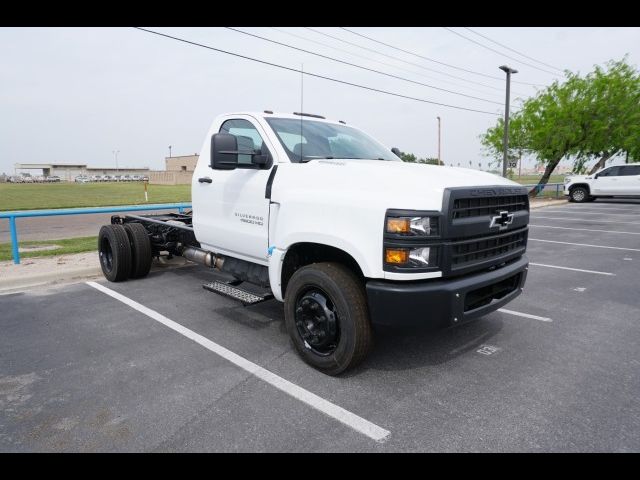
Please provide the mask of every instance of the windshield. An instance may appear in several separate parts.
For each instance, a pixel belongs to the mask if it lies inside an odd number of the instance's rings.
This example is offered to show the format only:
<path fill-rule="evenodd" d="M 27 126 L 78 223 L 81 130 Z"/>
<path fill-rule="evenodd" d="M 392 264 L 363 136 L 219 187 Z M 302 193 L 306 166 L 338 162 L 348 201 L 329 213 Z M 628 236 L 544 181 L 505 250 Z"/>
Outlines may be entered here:
<path fill-rule="evenodd" d="M 401 161 L 395 154 L 369 136 L 354 128 L 344 125 L 340 125 L 303 119 L 267 118 L 266 120 L 274 131 L 292 162 L 304 162 L 315 159 L 329 159 L 333 158 L 348 159 L 367 159 L 393 161 Z"/>

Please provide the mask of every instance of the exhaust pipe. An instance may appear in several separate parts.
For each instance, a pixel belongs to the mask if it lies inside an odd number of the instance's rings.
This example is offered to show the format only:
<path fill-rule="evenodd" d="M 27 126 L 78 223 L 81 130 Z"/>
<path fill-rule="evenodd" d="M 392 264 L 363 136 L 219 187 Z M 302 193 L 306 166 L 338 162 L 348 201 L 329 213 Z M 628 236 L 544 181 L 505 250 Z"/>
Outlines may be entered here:
<path fill-rule="evenodd" d="M 216 255 L 211 252 L 198 248 L 189 246 L 182 249 L 181 255 L 186 259 L 193 262 L 201 264 L 211 268 L 221 269 L 224 262 L 224 258 Z"/>

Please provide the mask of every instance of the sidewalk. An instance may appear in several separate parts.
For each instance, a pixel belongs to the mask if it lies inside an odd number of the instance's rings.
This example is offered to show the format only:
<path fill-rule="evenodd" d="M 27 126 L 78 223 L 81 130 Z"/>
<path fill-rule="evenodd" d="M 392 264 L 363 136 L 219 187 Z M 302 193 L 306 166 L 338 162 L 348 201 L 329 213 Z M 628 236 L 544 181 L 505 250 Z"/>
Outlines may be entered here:
<path fill-rule="evenodd" d="M 69 283 L 75 283 L 93 279 L 103 278 L 98 258 L 96 251 L 81 253 L 47 257 L 23 258 L 20 264 L 16 265 L 12 260 L 0 262 L 0 294 L 13 293 L 36 287 L 50 286 Z M 180 267 L 193 264 L 180 257 L 176 257 L 169 261 L 154 261 L 152 265 L 152 271 L 160 269 Z"/>

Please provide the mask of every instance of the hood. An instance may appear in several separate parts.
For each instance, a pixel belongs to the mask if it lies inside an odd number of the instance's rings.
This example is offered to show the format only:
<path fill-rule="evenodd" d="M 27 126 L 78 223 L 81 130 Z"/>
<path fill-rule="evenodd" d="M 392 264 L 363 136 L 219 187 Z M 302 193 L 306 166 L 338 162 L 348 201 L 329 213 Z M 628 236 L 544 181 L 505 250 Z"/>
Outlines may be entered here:
<path fill-rule="evenodd" d="M 442 204 L 442 194 L 445 188 L 451 187 L 494 186 L 521 186 L 515 182 L 493 174 L 472 169 L 391 161 L 340 159 L 315 160 L 305 163 L 280 163 L 274 186 L 276 190 L 280 180 L 290 188 L 294 185 L 303 190 L 306 194 L 327 192 L 336 197 L 351 197 L 355 195 L 358 199 L 387 208 L 395 208 L 439 210 Z"/>

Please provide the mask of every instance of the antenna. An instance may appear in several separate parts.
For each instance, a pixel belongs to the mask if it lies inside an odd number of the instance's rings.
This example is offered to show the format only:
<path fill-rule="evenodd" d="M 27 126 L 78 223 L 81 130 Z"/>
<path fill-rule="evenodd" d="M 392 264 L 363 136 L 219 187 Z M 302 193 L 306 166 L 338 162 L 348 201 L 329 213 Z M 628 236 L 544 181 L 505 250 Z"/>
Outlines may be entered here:
<path fill-rule="evenodd" d="M 305 64 L 301 63 L 301 93 L 300 104 L 301 102 L 300 113 L 304 112 L 303 105 L 304 82 L 304 65 Z M 302 163 L 303 157 L 303 115 L 300 115 L 300 152 L 301 158 L 300 160 Z"/>

